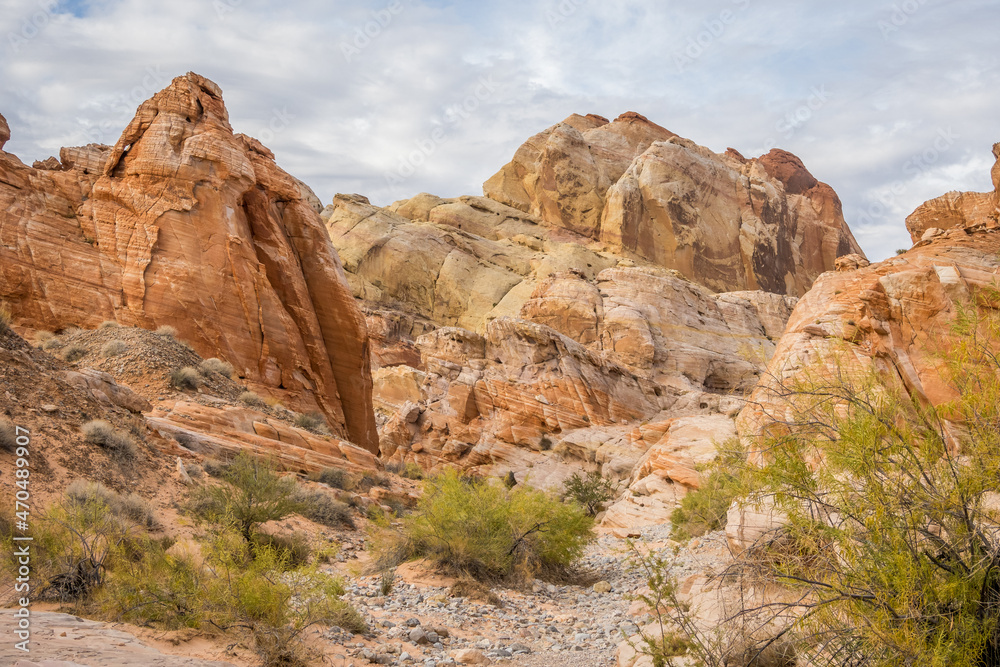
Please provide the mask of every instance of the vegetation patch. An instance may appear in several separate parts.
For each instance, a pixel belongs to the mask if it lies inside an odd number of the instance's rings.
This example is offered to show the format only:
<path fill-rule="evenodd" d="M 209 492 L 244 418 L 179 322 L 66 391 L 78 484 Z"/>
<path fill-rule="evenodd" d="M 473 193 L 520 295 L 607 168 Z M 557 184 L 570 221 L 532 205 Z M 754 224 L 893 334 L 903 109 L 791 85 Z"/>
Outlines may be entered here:
<path fill-rule="evenodd" d="M 510 490 L 493 481 L 471 481 L 450 470 L 427 482 L 425 492 L 416 510 L 402 518 L 400 531 L 396 531 L 383 524 L 374 536 L 377 558 L 385 566 L 411 559 L 427 558 L 446 570 L 459 574 L 465 573 L 480 581 L 523 582 L 535 577 L 564 577 L 581 555 L 592 534 L 593 519 L 575 504 L 569 504 L 545 493 L 521 485 Z"/>

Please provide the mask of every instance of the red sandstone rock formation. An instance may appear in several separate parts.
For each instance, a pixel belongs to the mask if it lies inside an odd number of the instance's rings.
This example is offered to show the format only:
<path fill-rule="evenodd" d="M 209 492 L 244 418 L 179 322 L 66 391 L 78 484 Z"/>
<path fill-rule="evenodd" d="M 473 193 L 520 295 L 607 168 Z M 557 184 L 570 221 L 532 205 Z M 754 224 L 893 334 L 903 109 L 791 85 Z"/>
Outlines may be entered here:
<path fill-rule="evenodd" d="M 168 323 L 205 356 L 221 356 L 234 365 L 241 378 L 285 392 L 291 405 L 322 409 L 337 434 L 374 452 L 379 444 L 372 412 L 368 341 L 364 317 L 347 287 L 341 264 L 314 206 L 315 196 L 275 164 L 272 153 L 254 139 L 233 133 L 218 85 L 190 72 L 144 103 L 114 147 L 96 146 L 62 150 L 60 163 L 40 163 L 45 169 L 29 169 L 13 156 L 0 152 L 0 297 L 11 304 L 18 324 L 33 329 L 60 329 L 70 325 L 92 327 L 107 319 L 151 329 Z M 0 124 L 0 147 L 9 132 Z"/>

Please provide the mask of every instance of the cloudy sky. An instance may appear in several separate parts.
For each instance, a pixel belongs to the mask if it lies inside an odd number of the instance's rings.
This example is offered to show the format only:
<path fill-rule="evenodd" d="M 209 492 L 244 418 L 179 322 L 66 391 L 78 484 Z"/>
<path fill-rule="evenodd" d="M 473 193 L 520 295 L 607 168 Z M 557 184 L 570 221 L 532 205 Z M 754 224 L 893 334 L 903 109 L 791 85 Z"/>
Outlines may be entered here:
<path fill-rule="evenodd" d="M 573 113 L 594 113 L 613 118 L 629 109 L 718 152 L 732 146 L 750 157 L 777 146 L 798 154 L 813 173 L 839 191 L 849 223 L 870 258 L 881 259 L 910 244 L 902 220 L 921 202 L 950 190 L 990 190 L 991 145 L 1000 139 L 1000 50 L 997 46 L 1000 0 L 841 0 L 837 3 L 748 0 L 283 0 L 0 0 L 0 107 L 14 134 L 6 149 L 28 163 L 58 153 L 59 146 L 114 142 L 140 103 L 183 72 L 194 70 L 222 86 L 234 128 L 264 140 L 284 168 L 309 183 L 326 203 L 338 192 L 359 192 L 381 205 L 425 191 L 444 196 L 481 193 L 481 183 L 507 162 L 524 139 Z"/>

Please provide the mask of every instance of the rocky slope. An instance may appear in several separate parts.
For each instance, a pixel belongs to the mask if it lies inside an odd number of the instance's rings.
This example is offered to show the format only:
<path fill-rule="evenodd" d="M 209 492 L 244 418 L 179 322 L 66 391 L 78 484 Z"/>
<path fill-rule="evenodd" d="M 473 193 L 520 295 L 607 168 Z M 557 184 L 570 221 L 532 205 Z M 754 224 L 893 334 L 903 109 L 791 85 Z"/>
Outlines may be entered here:
<path fill-rule="evenodd" d="M 320 409 L 338 434 L 377 453 L 377 437 L 371 407 L 368 341 L 364 318 L 345 284 L 340 262 L 311 203 L 315 198 L 307 188 L 277 167 L 269 150 L 255 140 L 232 132 L 220 88 L 210 81 L 190 72 L 141 105 L 116 145 L 63 149 L 60 156 L 28 168 L 12 155 L 0 153 L 0 297 L 12 304 L 17 325 L 30 329 L 62 330 L 70 326 L 93 327 L 105 319 L 154 330 L 163 323 L 173 326 L 204 355 L 226 358 L 249 383 L 263 386 L 303 409 Z"/>

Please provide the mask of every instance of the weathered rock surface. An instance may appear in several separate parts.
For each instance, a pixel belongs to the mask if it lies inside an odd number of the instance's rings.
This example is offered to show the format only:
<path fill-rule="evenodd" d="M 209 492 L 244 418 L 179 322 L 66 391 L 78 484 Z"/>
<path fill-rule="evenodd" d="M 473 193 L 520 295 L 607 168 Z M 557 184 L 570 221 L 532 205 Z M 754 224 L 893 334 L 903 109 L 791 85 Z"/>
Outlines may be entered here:
<path fill-rule="evenodd" d="M 988 208 L 961 205 L 981 202 L 986 195 L 952 193 L 921 206 L 908 221 L 911 232 L 922 236 L 913 249 L 881 263 L 824 274 L 797 304 L 764 377 L 737 418 L 740 436 L 751 443 L 773 423 L 788 418 L 790 406 L 782 394 L 800 378 L 825 376 L 860 377 L 875 369 L 887 385 L 923 405 L 940 406 L 958 396 L 944 374 L 944 351 L 956 335 L 953 326 L 960 308 L 974 298 L 977 288 L 995 287 L 1000 276 L 1000 224 Z M 731 511 L 727 534 L 738 549 L 746 546 L 747 537 L 764 531 L 777 520 L 766 513 Z M 946 219 L 956 223 L 948 229 L 922 226 L 945 224 Z"/>
<path fill-rule="evenodd" d="M 4 146 L 11 136 L 10 130 L 7 122 L 1 113 L 0 115 L 0 150 L 2 150 Z"/>
<path fill-rule="evenodd" d="M 920 242 L 929 231 L 935 229 L 946 230 L 954 228 L 972 228 L 995 226 L 1000 218 L 1000 143 L 993 145 L 993 154 L 997 159 L 991 171 L 991 176 L 995 191 L 986 193 L 966 192 L 950 192 L 938 198 L 926 202 L 915 210 L 905 221 L 914 243 Z"/>
<path fill-rule="evenodd" d="M 732 150 L 720 156 L 631 112 L 610 123 L 597 116 L 575 116 L 531 138 L 516 153 L 514 159 L 483 186 L 486 196 L 536 217 L 542 224 L 603 242 L 604 250 L 645 260 L 662 267 L 676 269 L 689 279 L 719 291 L 758 289 L 798 296 L 805 292 L 818 274 L 831 269 L 837 256 L 861 251 L 844 220 L 840 200 L 830 187 L 814 178 L 795 155 L 776 149 L 759 158 L 748 160 Z"/>
<path fill-rule="evenodd" d="M 276 166 L 272 153 L 255 140 L 232 132 L 219 87 L 194 73 L 179 78 L 144 104 L 114 147 L 95 146 L 62 150 L 59 169 L 29 169 L 8 153 L 0 156 L 0 296 L 12 304 L 17 323 L 33 329 L 61 329 L 70 325 L 92 327 L 107 319 L 151 329 L 168 323 L 204 354 L 227 359 L 247 381 L 287 391 L 287 402 L 305 409 L 321 408 L 337 433 L 375 452 L 377 435 L 371 407 L 369 352 L 365 321 L 347 286 L 341 266 L 306 187 Z"/>
<path fill-rule="evenodd" d="M 128 667 L 139 665 L 154 667 L 234 667 L 232 663 L 163 654 L 156 649 L 145 645 L 133 635 L 99 622 L 87 620 L 68 614 L 38 611 L 32 611 L 30 619 L 32 636 L 30 656 L 13 647 L 13 641 L 0 646 L 0 663 L 17 667 Z M 7 627 L 16 627 L 17 623 L 13 610 L 0 610 L 0 621 Z"/>
<path fill-rule="evenodd" d="M 677 135 L 635 113 L 626 113 L 613 122 L 595 115 L 582 116 L 576 115 L 534 136 L 518 149 L 512 161 L 484 184 L 484 194 L 488 197 L 541 218 L 547 224 L 573 231 L 587 237 L 596 237 L 599 230 L 607 192 L 619 180 L 635 159 L 654 143 L 665 141 Z"/>
<path fill-rule="evenodd" d="M 717 291 L 760 289 L 797 296 L 803 294 L 820 273 L 834 268 L 834 260 L 841 255 L 861 252 L 843 218 L 840 200 L 829 185 L 818 182 L 794 155 L 776 149 L 758 159 L 745 160 L 731 154 L 719 155 L 686 139 L 676 138 L 651 146 L 609 191 L 599 237 L 608 247 L 681 272 L 686 277 Z"/>

